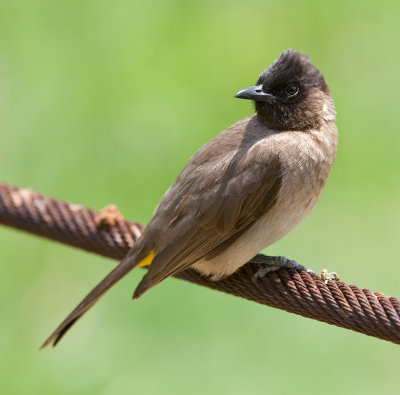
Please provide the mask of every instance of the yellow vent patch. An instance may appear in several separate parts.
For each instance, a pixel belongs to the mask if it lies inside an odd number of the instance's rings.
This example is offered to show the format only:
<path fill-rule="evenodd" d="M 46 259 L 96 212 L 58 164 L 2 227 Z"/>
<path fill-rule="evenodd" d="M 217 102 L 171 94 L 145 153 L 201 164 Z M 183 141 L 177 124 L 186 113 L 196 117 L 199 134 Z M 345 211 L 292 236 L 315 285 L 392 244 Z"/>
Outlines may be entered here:
<path fill-rule="evenodd" d="M 150 266 L 153 259 L 154 254 L 154 250 L 150 250 L 152 251 L 142 260 L 140 262 L 137 266 L 137 267 L 141 267 Z"/>

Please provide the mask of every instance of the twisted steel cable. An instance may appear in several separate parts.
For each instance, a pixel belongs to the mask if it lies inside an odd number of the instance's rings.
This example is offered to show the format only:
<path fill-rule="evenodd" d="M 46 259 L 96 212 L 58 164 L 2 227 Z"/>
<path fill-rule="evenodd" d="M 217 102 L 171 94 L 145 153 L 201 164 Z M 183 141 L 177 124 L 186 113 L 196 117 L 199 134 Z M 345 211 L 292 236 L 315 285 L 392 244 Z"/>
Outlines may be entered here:
<path fill-rule="evenodd" d="M 256 260 L 251 261 L 234 274 L 220 281 L 212 281 L 190 269 L 180 273 L 175 277 L 276 308 L 369 335 L 395 343 L 400 345 L 400 300 L 390 297 L 338 281 L 324 281 L 318 276 L 305 270 L 287 269 L 283 268 L 260 277 L 255 276 L 260 267 L 263 257 L 259 255 Z M 143 225 L 126 220 L 121 217 L 104 227 L 98 220 L 100 215 L 97 211 L 78 205 L 50 198 L 28 189 L 12 187 L 6 184 L 0 184 L 0 224 L 19 229 L 111 258 L 121 260 L 143 231 Z"/>

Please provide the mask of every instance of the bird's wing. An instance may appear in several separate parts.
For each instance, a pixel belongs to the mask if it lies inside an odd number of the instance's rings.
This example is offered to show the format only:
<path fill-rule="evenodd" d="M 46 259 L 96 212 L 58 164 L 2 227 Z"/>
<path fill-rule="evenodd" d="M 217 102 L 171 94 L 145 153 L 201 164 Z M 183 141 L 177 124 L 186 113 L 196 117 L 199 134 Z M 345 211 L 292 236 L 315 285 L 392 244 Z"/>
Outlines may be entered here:
<path fill-rule="evenodd" d="M 203 167 L 187 166 L 160 203 L 149 226 L 163 230 L 159 233 L 151 266 L 136 290 L 134 296 L 138 297 L 144 292 L 166 278 L 187 268 L 200 259 L 210 259 L 220 254 L 227 248 L 255 222 L 275 205 L 282 181 L 283 173 L 278 155 L 272 152 L 266 152 L 264 146 L 255 144 L 237 152 L 228 160 L 218 159 L 215 163 L 211 160 Z"/>

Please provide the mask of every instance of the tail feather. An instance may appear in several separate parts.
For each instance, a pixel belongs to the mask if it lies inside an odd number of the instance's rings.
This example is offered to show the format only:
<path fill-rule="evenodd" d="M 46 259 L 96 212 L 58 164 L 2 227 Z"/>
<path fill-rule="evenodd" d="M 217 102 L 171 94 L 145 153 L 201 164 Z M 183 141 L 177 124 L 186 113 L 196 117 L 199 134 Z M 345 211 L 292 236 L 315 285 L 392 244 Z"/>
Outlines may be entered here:
<path fill-rule="evenodd" d="M 40 350 L 52 343 L 53 347 L 57 344 L 63 336 L 79 318 L 87 312 L 101 297 L 107 291 L 127 274 L 136 266 L 140 263 L 140 261 L 135 254 L 130 254 L 124 259 L 97 285 L 67 317 L 46 340 L 40 348 Z"/>
<path fill-rule="evenodd" d="M 136 288 L 132 297 L 132 299 L 136 299 L 138 298 L 148 290 L 151 288 L 150 284 L 147 283 L 145 279 L 142 279 L 141 281 Z"/>

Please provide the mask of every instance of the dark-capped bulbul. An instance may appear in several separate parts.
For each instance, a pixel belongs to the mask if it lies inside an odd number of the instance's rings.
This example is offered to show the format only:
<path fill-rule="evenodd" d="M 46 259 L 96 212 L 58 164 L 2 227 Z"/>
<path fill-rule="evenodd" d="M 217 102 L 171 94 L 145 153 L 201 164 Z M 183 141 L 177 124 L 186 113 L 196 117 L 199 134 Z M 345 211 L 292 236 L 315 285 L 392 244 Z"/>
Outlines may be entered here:
<path fill-rule="evenodd" d="M 190 267 L 202 274 L 217 280 L 230 275 L 256 255 L 260 251 L 283 237 L 305 218 L 316 203 L 325 184 L 335 156 L 337 144 L 337 129 L 335 125 L 335 110 L 330 91 L 322 75 L 305 54 L 287 49 L 259 77 L 255 86 L 238 91 L 235 97 L 254 101 L 256 113 L 235 123 L 207 143 L 195 153 L 157 206 L 152 218 L 141 236 L 125 257 L 82 301 L 49 337 L 42 347 L 52 342 L 54 346 L 70 327 L 111 287 L 134 268 L 138 266 L 149 266 L 148 270 L 134 292 L 135 299 L 168 277 Z"/>

